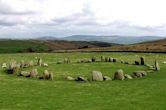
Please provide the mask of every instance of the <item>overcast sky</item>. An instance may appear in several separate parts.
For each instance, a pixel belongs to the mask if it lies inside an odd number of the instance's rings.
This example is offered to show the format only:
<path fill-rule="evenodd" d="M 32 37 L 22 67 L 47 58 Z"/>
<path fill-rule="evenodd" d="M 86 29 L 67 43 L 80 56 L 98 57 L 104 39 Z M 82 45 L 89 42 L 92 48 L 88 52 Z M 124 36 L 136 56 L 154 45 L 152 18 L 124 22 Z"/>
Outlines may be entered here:
<path fill-rule="evenodd" d="M 149 35 L 166 36 L 166 0 L 0 0 L 0 37 L 23 38 L 29 38 L 43 36 L 50 36 L 61 37 L 78 34 L 103 35 L 123 35 L 138 36 Z"/>

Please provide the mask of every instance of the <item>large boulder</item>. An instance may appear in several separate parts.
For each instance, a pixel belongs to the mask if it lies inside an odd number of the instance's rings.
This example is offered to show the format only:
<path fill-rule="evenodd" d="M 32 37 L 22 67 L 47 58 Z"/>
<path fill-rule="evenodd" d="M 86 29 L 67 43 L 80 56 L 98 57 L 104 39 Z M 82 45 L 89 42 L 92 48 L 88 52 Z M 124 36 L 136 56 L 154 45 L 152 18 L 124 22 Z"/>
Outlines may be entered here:
<path fill-rule="evenodd" d="M 155 60 L 155 71 L 160 71 L 160 67 L 158 62 L 159 61 Z"/>
<path fill-rule="evenodd" d="M 144 57 L 140 57 L 140 63 L 141 65 L 145 65 L 145 58 Z"/>
<path fill-rule="evenodd" d="M 92 80 L 95 81 L 103 81 L 103 76 L 101 72 L 99 71 L 92 71 Z"/>
<path fill-rule="evenodd" d="M 124 74 L 122 69 L 120 69 L 116 71 L 114 75 L 114 79 L 117 80 L 124 80 L 125 79 Z"/>

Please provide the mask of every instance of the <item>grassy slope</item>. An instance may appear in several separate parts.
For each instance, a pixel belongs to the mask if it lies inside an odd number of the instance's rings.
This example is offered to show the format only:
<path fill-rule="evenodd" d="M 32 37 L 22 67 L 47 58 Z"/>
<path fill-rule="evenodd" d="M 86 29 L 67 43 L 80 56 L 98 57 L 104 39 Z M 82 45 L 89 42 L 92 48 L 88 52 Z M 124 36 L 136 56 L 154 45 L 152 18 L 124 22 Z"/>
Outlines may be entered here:
<path fill-rule="evenodd" d="M 166 110 L 165 100 L 166 102 L 166 75 L 165 73 L 166 65 L 160 63 L 165 59 L 165 54 L 139 54 L 135 55 L 134 53 L 62 53 L 52 54 L 43 53 L 41 54 L 0 54 L 0 63 L 5 62 L 12 58 L 19 60 L 23 59 L 27 60 L 34 59 L 36 56 L 41 57 L 50 65 L 46 68 L 39 68 L 40 73 L 45 69 L 53 71 L 54 75 L 54 81 L 46 81 L 13 76 L 14 75 L 7 75 L 1 71 L 0 76 L 0 92 L 1 96 L 0 103 L 0 109 L 7 110 L 21 110 L 25 109 L 32 110 L 40 110 L 38 109 L 50 110 L 54 109 L 61 110 L 110 110 L 117 110 L 121 109 L 126 110 L 140 110 L 144 109 L 149 110 Z M 137 59 L 138 60 L 140 56 L 145 56 L 146 60 L 149 64 L 153 64 L 155 58 L 159 60 L 161 67 L 161 71 L 150 75 L 146 77 L 138 79 L 122 81 L 91 82 L 87 83 L 72 82 L 63 80 L 63 77 L 67 75 L 76 76 L 81 75 L 86 76 L 90 78 L 90 71 L 95 70 L 103 71 L 104 75 L 113 76 L 113 73 L 119 68 L 124 68 L 125 73 L 129 73 L 133 71 L 138 70 L 146 69 L 145 67 L 139 66 L 125 65 L 118 63 L 103 63 L 81 64 L 74 64 L 76 63 L 68 64 L 55 64 L 55 62 L 63 59 L 67 57 L 71 58 L 73 62 L 77 59 L 84 58 L 90 58 L 93 56 L 100 57 L 101 55 L 114 57 L 131 62 Z M 37 66 L 33 68 L 38 68 Z"/>
<path fill-rule="evenodd" d="M 145 42 L 134 44 L 126 45 L 114 46 L 110 48 L 111 47 L 101 48 L 95 48 L 84 50 L 81 51 L 123 51 L 121 52 L 125 51 L 128 52 L 126 51 L 131 52 L 164 52 L 165 54 L 166 50 L 166 39 L 161 39 L 163 40 L 159 40 L 153 41 Z M 76 50 L 79 51 L 81 50 Z"/>
<path fill-rule="evenodd" d="M 81 42 L 77 41 L 48 41 L 32 40 L 0 40 L 0 53 L 15 53 L 26 52 L 30 52 L 29 49 L 32 49 L 32 51 L 37 52 L 42 52 L 58 50 L 63 50 L 76 49 L 86 47 L 90 48 L 109 47 L 113 45 L 116 45 L 114 44 L 99 42 L 91 42 L 79 41 Z"/>
<path fill-rule="evenodd" d="M 32 48 L 33 50 L 37 52 L 44 51 L 48 48 L 46 45 L 38 42 L 32 41 L 20 40 L 22 41 L 18 40 L 3 40 L 5 41 L 0 41 L 0 53 L 14 53 L 23 52 L 27 51 L 28 48 Z"/>

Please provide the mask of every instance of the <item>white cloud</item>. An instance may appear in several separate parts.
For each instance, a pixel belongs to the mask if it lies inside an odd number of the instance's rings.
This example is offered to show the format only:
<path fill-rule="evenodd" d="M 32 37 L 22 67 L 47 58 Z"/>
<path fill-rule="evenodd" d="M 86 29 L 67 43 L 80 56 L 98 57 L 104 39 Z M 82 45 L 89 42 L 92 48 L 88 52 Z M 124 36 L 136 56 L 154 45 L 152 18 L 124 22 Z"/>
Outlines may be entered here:
<path fill-rule="evenodd" d="M 165 13 L 166 7 L 165 8 L 166 0 L 0 0 L 0 28 L 3 30 L 0 30 L 0 35 L 12 36 L 13 34 L 21 36 L 23 32 L 24 33 L 31 33 L 30 35 L 50 35 L 48 34 L 62 36 L 70 34 L 85 34 L 83 33 L 90 34 L 112 34 L 143 35 L 165 35 L 166 33 L 162 30 L 166 30 L 166 17 Z M 21 31 L 14 31 L 19 28 L 21 27 Z"/>

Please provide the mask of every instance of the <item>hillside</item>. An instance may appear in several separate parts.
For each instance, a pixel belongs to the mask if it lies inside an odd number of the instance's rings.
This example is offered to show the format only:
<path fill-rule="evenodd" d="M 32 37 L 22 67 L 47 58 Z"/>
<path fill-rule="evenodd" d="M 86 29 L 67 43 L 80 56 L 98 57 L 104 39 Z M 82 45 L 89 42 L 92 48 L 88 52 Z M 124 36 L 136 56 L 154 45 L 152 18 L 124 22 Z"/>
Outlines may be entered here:
<path fill-rule="evenodd" d="M 108 36 L 104 36 L 88 35 L 74 35 L 72 36 L 65 37 L 63 38 L 59 38 L 63 40 L 74 41 L 99 41 L 111 43 L 122 44 L 131 44 L 143 42 L 147 41 L 151 41 L 161 39 L 164 37 L 154 36 L 122 36 L 116 35 Z"/>
<path fill-rule="evenodd" d="M 127 45 L 119 45 L 111 47 L 101 48 L 103 49 L 99 48 L 94 48 L 87 50 L 85 49 L 81 51 L 111 51 L 126 52 L 160 52 L 165 53 L 166 51 L 166 39 L 161 39 L 163 40 L 158 40 L 154 41 L 144 42 L 135 44 Z M 80 51 L 79 49 L 78 51 Z"/>
<path fill-rule="evenodd" d="M 60 50 L 67 50 L 78 49 L 97 48 L 106 47 L 110 47 L 116 44 L 105 43 L 103 42 L 93 42 L 77 41 L 68 41 L 52 40 L 0 40 L 0 53 L 10 53 L 27 52 L 44 52 Z"/>

